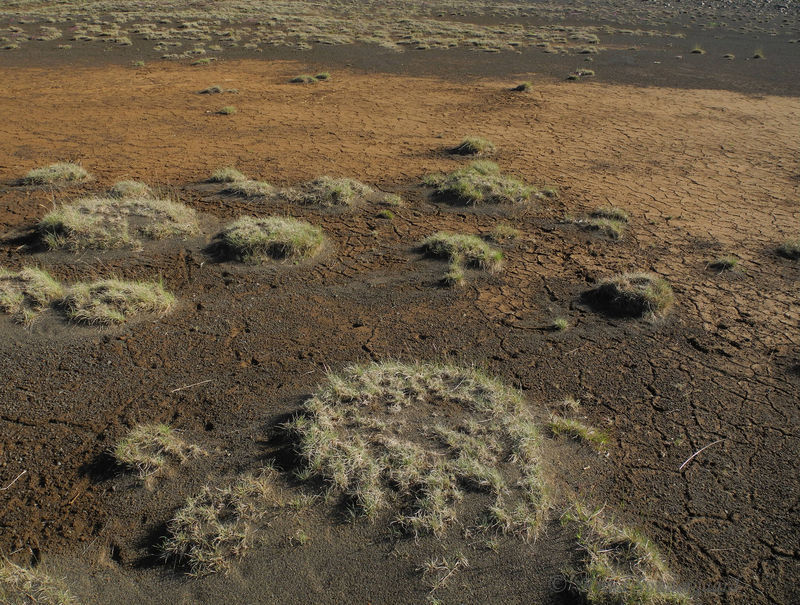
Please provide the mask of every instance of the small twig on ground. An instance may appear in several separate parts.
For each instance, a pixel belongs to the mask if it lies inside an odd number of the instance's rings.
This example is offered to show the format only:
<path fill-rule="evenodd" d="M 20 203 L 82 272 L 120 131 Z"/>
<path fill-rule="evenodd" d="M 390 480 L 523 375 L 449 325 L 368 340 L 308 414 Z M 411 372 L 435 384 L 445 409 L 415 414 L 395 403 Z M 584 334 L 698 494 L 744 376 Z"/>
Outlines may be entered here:
<path fill-rule="evenodd" d="M 192 387 L 201 385 L 212 381 L 212 379 L 208 379 L 203 381 L 188 385 L 183 386 L 170 391 L 170 393 L 173 393 L 181 391 Z"/>
<path fill-rule="evenodd" d="M 706 449 L 714 445 L 725 441 L 725 439 L 720 439 L 709 444 L 705 446 L 691 455 L 679 468 L 679 471 L 682 471 L 691 460 L 692 460 L 699 454 Z"/>
<path fill-rule="evenodd" d="M 13 484 L 25 474 L 27 473 L 27 470 L 23 470 L 19 475 L 12 480 L 9 484 L 4 487 L 0 488 L 0 491 L 4 491 L 9 489 Z"/>

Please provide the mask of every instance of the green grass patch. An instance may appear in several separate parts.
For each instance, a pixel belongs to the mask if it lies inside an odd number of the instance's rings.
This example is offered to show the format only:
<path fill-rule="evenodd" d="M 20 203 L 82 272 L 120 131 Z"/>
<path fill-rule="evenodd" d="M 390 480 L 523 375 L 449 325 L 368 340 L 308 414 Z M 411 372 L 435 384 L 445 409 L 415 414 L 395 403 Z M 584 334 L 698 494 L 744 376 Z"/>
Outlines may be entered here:
<path fill-rule="evenodd" d="M 552 321 L 551 327 L 555 331 L 566 331 L 569 327 L 569 323 L 567 319 L 563 318 L 557 318 Z"/>
<path fill-rule="evenodd" d="M 725 255 L 720 257 L 719 257 L 708 263 L 708 268 L 721 272 L 734 270 L 738 266 L 740 258 L 732 255 Z"/>
<path fill-rule="evenodd" d="M 136 426 L 114 447 L 113 454 L 118 463 L 138 472 L 140 478 L 163 474 L 170 466 L 182 464 L 190 459 L 203 453 L 202 449 L 195 445 L 188 444 L 169 426 L 165 424 L 149 424 Z"/>
<path fill-rule="evenodd" d="M 674 295 L 672 289 L 666 280 L 651 273 L 627 273 L 618 275 L 602 281 L 594 293 L 596 300 L 609 311 L 618 315 L 639 317 L 643 316 L 654 317 L 662 315 L 674 304 Z"/>
<path fill-rule="evenodd" d="M 65 249 L 75 251 L 87 249 L 108 249 L 138 246 L 144 238 L 152 240 L 193 235 L 199 231 L 197 215 L 193 210 L 182 204 L 170 200 L 145 197 L 134 197 L 112 198 L 84 198 L 56 209 L 45 215 L 37 225 L 37 231 L 47 247 L 51 249 Z"/>
<path fill-rule="evenodd" d="M 535 199 L 541 199 L 553 195 L 548 190 L 540 189 L 527 185 L 516 179 L 501 174 L 497 165 L 492 162 L 480 161 L 446 175 L 429 175 L 423 182 L 427 185 L 434 187 L 434 196 L 444 202 L 466 205 L 499 204 L 516 205 L 526 204 Z"/>
<path fill-rule="evenodd" d="M 491 240 L 496 242 L 513 241 L 522 235 L 520 230 L 506 223 L 499 223 L 493 227 L 488 236 Z"/>
<path fill-rule="evenodd" d="M 120 324 L 143 314 L 153 314 L 162 315 L 170 311 L 176 302 L 174 296 L 166 290 L 162 283 L 146 282 L 134 282 L 115 279 L 103 279 L 90 283 L 78 283 L 68 289 L 65 297 L 58 303 L 68 319 L 77 323 L 105 325 Z"/>
<path fill-rule="evenodd" d="M 60 283 L 44 270 L 36 268 L 25 268 L 16 273 L 0 267 L 0 311 L 11 315 L 13 320 L 24 325 L 30 325 L 40 313 L 63 295 L 63 289 Z"/>
<path fill-rule="evenodd" d="M 0 562 L 0 603 L 7 605 L 77 605 L 78 601 L 70 592 L 62 580 L 55 578 L 48 574 L 44 566 L 40 565 L 34 568 L 22 567 L 4 558 Z"/>
<path fill-rule="evenodd" d="M 571 438 L 597 446 L 602 446 L 608 443 L 609 439 L 605 433 L 596 429 L 577 420 L 558 415 L 552 415 L 547 424 L 549 430 L 555 436 L 559 436 L 563 435 Z"/>
<path fill-rule="evenodd" d="M 237 113 L 237 108 L 233 106 L 225 106 L 219 109 L 217 113 L 221 115 L 232 115 Z"/>
<path fill-rule="evenodd" d="M 41 168 L 34 169 L 28 172 L 20 181 L 22 184 L 31 185 L 60 185 L 83 182 L 89 179 L 90 175 L 84 168 L 77 164 L 64 162 L 60 162 Z"/>
<path fill-rule="evenodd" d="M 313 257 L 320 252 L 325 240 L 323 230 L 304 221 L 288 217 L 273 217 L 257 218 L 244 216 L 226 227 L 217 237 L 228 254 L 243 262 L 257 264 L 272 259 L 300 259 Z"/>
<path fill-rule="evenodd" d="M 325 383 L 305 403 L 300 414 L 286 426 L 296 439 L 296 449 L 304 465 L 299 477 L 321 479 L 334 494 L 339 494 L 356 517 L 376 518 L 381 515 L 411 535 L 431 533 L 442 537 L 451 525 L 472 526 L 478 531 L 511 533 L 527 539 L 537 536 L 549 505 L 548 490 L 540 469 L 539 431 L 527 411 L 522 394 L 476 370 L 443 365 L 389 362 L 350 366 L 338 374 L 329 374 Z M 490 502 L 477 508 L 463 505 L 473 495 L 476 502 L 485 502 L 487 494 Z"/>
<path fill-rule="evenodd" d="M 463 155 L 483 155 L 492 153 L 495 151 L 495 147 L 493 143 L 487 139 L 476 136 L 467 136 L 461 143 L 450 150 L 452 154 Z"/>
<path fill-rule="evenodd" d="M 292 77 L 289 81 L 290 83 L 311 84 L 315 83 L 319 80 L 315 76 L 308 74 L 303 74 Z"/>
<path fill-rule="evenodd" d="M 287 190 L 282 193 L 283 197 L 288 201 L 305 205 L 316 205 L 328 207 L 347 206 L 353 206 L 376 193 L 368 186 L 356 180 L 347 178 L 335 178 L 327 176 L 323 176 L 303 184 L 300 188 Z"/>

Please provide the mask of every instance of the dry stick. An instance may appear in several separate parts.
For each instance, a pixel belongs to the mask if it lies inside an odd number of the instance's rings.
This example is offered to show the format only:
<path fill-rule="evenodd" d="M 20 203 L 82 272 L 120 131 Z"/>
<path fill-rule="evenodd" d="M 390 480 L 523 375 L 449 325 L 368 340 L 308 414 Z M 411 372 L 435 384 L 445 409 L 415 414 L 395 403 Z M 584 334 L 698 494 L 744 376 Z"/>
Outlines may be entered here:
<path fill-rule="evenodd" d="M 714 445 L 725 441 L 725 439 L 720 439 L 705 446 L 691 455 L 679 468 L 679 471 L 682 471 L 687 464 L 699 454 L 706 449 Z"/>
<path fill-rule="evenodd" d="M 203 381 L 188 385 L 183 386 L 170 391 L 170 393 L 174 393 L 183 390 L 196 386 L 204 384 L 212 381 L 212 379 L 208 379 Z"/>
<path fill-rule="evenodd" d="M 13 484 L 25 474 L 27 473 L 27 470 L 23 470 L 22 472 L 7 485 L 4 487 L 0 488 L 0 491 L 4 491 L 9 489 Z"/>

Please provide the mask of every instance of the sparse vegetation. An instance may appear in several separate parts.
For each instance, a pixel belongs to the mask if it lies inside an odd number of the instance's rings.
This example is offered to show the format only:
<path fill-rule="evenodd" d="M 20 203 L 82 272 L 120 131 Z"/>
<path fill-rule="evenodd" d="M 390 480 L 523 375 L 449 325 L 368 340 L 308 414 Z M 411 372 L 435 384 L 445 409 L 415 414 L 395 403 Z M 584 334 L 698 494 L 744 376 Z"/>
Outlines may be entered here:
<path fill-rule="evenodd" d="M 563 318 L 557 318 L 552 321 L 552 327 L 554 331 L 564 331 L 568 329 L 569 323 L 567 319 Z"/>
<path fill-rule="evenodd" d="M 274 186 L 267 182 L 252 180 L 237 180 L 230 183 L 223 191 L 223 193 L 229 193 L 251 197 L 272 195 L 276 190 Z"/>
<path fill-rule="evenodd" d="M 325 241 L 323 230 L 304 221 L 288 217 L 273 217 L 257 218 L 244 216 L 226 227 L 217 237 L 222 245 L 230 255 L 244 262 L 258 264 L 270 259 L 299 259 L 312 257 L 320 251 Z"/>
<path fill-rule="evenodd" d="M 569 80 L 579 80 L 586 77 L 591 77 L 595 75 L 595 71 L 591 69 L 581 68 L 569 74 L 567 78 Z"/>
<path fill-rule="evenodd" d="M 609 440 L 606 434 L 577 420 L 554 414 L 550 418 L 547 425 L 551 433 L 555 436 L 564 435 L 597 446 L 605 445 Z"/>
<path fill-rule="evenodd" d="M 83 198 L 52 211 L 43 217 L 37 226 L 37 230 L 47 248 L 77 251 L 85 249 L 109 249 L 141 245 L 140 239 L 162 239 L 170 237 L 183 237 L 195 234 L 199 229 L 196 213 L 182 204 L 170 200 L 145 197 L 113 198 Z"/>
<path fill-rule="evenodd" d="M 114 457 L 119 463 L 137 471 L 141 478 L 163 474 L 169 466 L 183 463 L 191 458 L 201 454 L 203 450 L 195 445 L 188 444 L 167 424 L 148 424 L 136 426 L 126 437 L 119 441 L 113 451 Z"/>
<path fill-rule="evenodd" d="M 60 162 L 41 168 L 31 170 L 19 181 L 23 184 L 28 185 L 49 185 L 54 186 L 82 182 L 89 179 L 90 175 L 84 168 L 77 164 L 64 162 Z"/>
<path fill-rule="evenodd" d="M 489 238 L 493 241 L 498 242 L 508 241 L 517 239 L 521 234 L 520 230 L 506 223 L 499 223 L 493 227 L 489 234 Z"/>
<path fill-rule="evenodd" d="M 302 75 L 295 76 L 290 79 L 290 83 L 294 83 L 311 84 L 317 82 L 317 78 L 312 75 L 308 74 L 300 74 Z"/>
<path fill-rule="evenodd" d="M 62 581 L 49 575 L 42 565 L 32 568 L 22 567 L 4 558 L 0 562 L 0 602 L 6 605 L 77 605 L 77 601 Z"/>
<path fill-rule="evenodd" d="M 484 138 L 476 136 L 468 136 L 458 145 L 451 149 L 451 153 L 462 155 L 483 155 L 492 153 L 496 150 L 494 144 L 490 141 Z"/>
<path fill-rule="evenodd" d="M 109 192 L 109 196 L 116 198 L 134 198 L 151 197 L 153 194 L 152 189 L 144 183 L 134 180 L 124 180 L 114 184 Z"/>
<path fill-rule="evenodd" d="M 587 230 L 594 231 L 606 236 L 613 240 L 617 240 L 621 238 L 625 231 L 626 223 L 622 221 L 609 218 L 598 217 L 596 218 L 590 218 L 586 220 L 578 220 L 576 224 Z"/>
<path fill-rule="evenodd" d="M 304 184 L 299 189 L 292 189 L 282 192 L 283 197 L 292 202 L 307 205 L 318 205 L 330 207 L 341 206 L 353 206 L 366 198 L 375 194 L 371 188 L 356 180 L 345 178 L 333 178 L 326 175 Z"/>
<path fill-rule="evenodd" d="M 249 180 L 244 174 L 232 167 L 226 167 L 215 170 L 207 180 L 214 183 L 230 183 Z"/>
<path fill-rule="evenodd" d="M 162 283 L 125 281 L 114 279 L 103 279 L 89 283 L 78 283 L 69 288 L 63 300 L 59 303 L 68 319 L 78 323 L 107 325 L 123 323 L 141 314 L 155 314 L 162 315 L 171 310 L 175 303 L 175 297 L 166 290 Z"/>
<path fill-rule="evenodd" d="M 577 541 L 584 553 L 584 561 L 581 570 L 565 570 L 565 577 L 570 587 L 591 605 L 633 604 L 652 605 L 688 605 L 693 601 L 687 594 L 671 587 L 674 580 L 659 552 L 649 540 L 637 531 L 618 526 L 603 519 L 600 510 L 590 511 L 582 505 L 577 504 L 561 518 L 564 523 L 577 526 Z"/>
<path fill-rule="evenodd" d="M 671 307 L 674 301 L 674 295 L 672 289 L 665 280 L 651 273 L 624 273 L 602 281 L 594 293 L 595 300 L 609 311 L 615 314 L 629 316 L 645 316 L 654 317 L 662 315 Z"/>
<path fill-rule="evenodd" d="M 330 79 L 332 75 L 328 72 L 322 72 L 315 75 L 314 78 L 319 81 L 325 81 Z"/>
<path fill-rule="evenodd" d="M 591 212 L 591 217 L 596 218 L 603 218 L 624 223 L 628 223 L 630 219 L 628 212 L 621 208 L 614 206 L 601 206 Z"/>
<path fill-rule="evenodd" d="M 800 259 L 800 238 L 793 240 L 787 240 L 779 246 L 777 250 L 780 255 L 793 260 Z"/>
<path fill-rule="evenodd" d="M 509 204 L 513 205 L 529 203 L 532 199 L 550 197 L 550 191 L 529 186 L 513 178 L 501 174 L 497 165 L 491 162 L 481 161 L 447 175 L 430 175 L 424 180 L 424 184 L 435 187 L 435 196 L 439 199 L 452 203 L 467 205 L 494 204 Z"/>
<path fill-rule="evenodd" d="M 329 374 L 326 382 L 304 405 L 302 411 L 287 427 L 297 438 L 297 451 L 305 465 L 306 477 L 319 477 L 348 503 L 354 515 L 375 518 L 384 510 L 391 513 L 399 527 L 411 534 L 433 533 L 440 536 L 467 510 L 459 504 L 472 493 L 487 493 L 494 502 L 473 520 L 477 531 L 502 531 L 528 539 L 539 533 L 549 500 L 539 464 L 539 431 L 527 412 L 521 394 L 478 371 L 447 366 L 388 362 L 347 368 L 340 374 Z"/>
<path fill-rule="evenodd" d="M 168 535 L 162 546 L 165 559 L 173 560 L 185 567 L 191 575 L 200 576 L 226 570 L 234 559 L 242 556 L 252 544 L 256 528 L 265 523 L 269 515 L 279 510 L 283 505 L 283 498 L 275 483 L 277 473 L 272 467 L 267 467 L 257 474 L 242 476 L 233 484 L 226 487 L 206 486 L 199 495 L 189 499 L 168 524 Z"/>
<path fill-rule="evenodd" d="M 463 264 L 469 267 L 492 271 L 497 271 L 502 267 L 503 255 L 502 251 L 493 247 L 476 235 L 460 234 L 445 232 L 437 232 L 423 241 L 422 248 L 427 254 L 439 258 L 443 258 L 453 263 Z"/>
<path fill-rule="evenodd" d="M 724 255 L 708 263 L 709 268 L 720 272 L 729 271 L 735 269 L 739 263 L 739 258 L 732 255 Z"/>
<path fill-rule="evenodd" d="M 521 92 L 527 92 L 531 90 L 533 86 L 531 82 L 527 81 L 525 81 L 516 86 L 512 88 L 512 91 Z"/>
<path fill-rule="evenodd" d="M 468 560 L 463 553 L 458 553 L 449 559 L 445 557 L 432 557 L 423 562 L 423 564 L 417 569 L 429 583 L 431 593 L 445 586 L 451 579 L 458 570 L 468 568 L 469 564 Z"/>
<path fill-rule="evenodd" d="M 13 320 L 29 326 L 37 316 L 47 307 L 62 296 L 63 292 L 62 286 L 44 270 L 36 268 L 25 268 L 18 272 L 13 272 L 0 267 L 0 311 L 11 315 Z"/>
<path fill-rule="evenodd" d="M 394 219 L 395 215 L 394 214 L 391 210 L 387 209 L 382 209 L 377 213 L 377 217 L 385 219 L 390 220 Z"/>
<path fill-rule="evenodd" d="M 232 106 L 224 106 L 216 113 L 223 115 L 232 115 L 236 113 L 237 113 L 237 111 L 236 107 Z"/>

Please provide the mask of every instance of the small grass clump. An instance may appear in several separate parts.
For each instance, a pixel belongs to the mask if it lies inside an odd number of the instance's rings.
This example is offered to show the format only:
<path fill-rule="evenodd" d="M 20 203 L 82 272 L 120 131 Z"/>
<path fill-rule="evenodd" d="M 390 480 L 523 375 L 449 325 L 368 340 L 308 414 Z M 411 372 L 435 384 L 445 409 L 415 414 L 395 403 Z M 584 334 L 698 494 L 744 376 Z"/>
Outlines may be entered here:
<path fill-rule="evenodd" d="M 581 68 L 569 74 L 567 77 L 568 80 L 579 80 L 586 77 L 591 77 L 595 75 L 595 71 L 591 69 Z"/>
<path fill-rule="evenodd" d="M 109 195 L 114 198 L 136 198 L 151 197 L 153 194 L 152 190 L 147 184 L 134 180 L 125 180 L 117 182 L 113 185 L 109 192 Z"/>
<path fill-rule="evenodd" d="M 217 237 L 222 245 L 231 256 L 246 263 L 259 264 L 271 259 L 299 259 L 313 257 L 322 249 L 325 239 L 322 229 L 304 221 L 288 217 L 272 217 L 258 218 L 244 216 L 226 227 Z"/>
<path fill-rule="evenodd" d="M 383 513 L 409 535 L 431 533 L 441 537 L 451 525 L 473 523 L 476 531 L 509 533 L 527 539 L 537 536 L 549 506 L 548 491 L 540 466 L 539 434 L 520 393 L 474 369 L 415 363 L 386 362 L 351 366 L 339 374 L 329 374 L 326 381 L 304 405 L 300 414 L 286 426 L 297 440 L 296 450 L 304 464 L 303 477 L 320 479 L 350 507 L 354 517 L 363 516 L 374 519 Z M 469 499 L 478 507 L 464 503 Z"/>
<path fill-rule="evenodd" d="M 283 504 L 283 498 L 275 483 L 278 472 L 268 466 L 257 474 L 244 475 L 233 484 L 223 488 L 207 485 L 198 496 L 190 498 L 167 525 L 168 535 L 162 546 L 163 557 L 185 567 L 190 575 L 203 576 L 228 569 L 233 559 L 241 557 L 253 542 L 255 529 L 266 522 L 266 517 L 279 510 Z"/>
<path fill-rule="evenodd" d="M 532 83 L 528 81 L 525 81 L 516 86 L 511 89 L 512 91 L 521 92 L 529 92 L 533 87 Z"/>
<path fill-rule="evenodd" d="M 0 267 L 0 311 L 10 314 L 13 320 L 24 325 L 30 325 L 33 321 L 43 310 L 61 297 L 63 293 L 63 289 L 60 283 L 44 270 L 36 268 L 25 268 L 18 272 L 13 272 Z"/>
<path fill-rule="evenodd" d="M 618 315 L 639 317 L 644 316 L 654 317 L 662 315 L 671 307 L 674 301 L 674 295 L 672 289 L 666 280 L 651 273 L 627 273 L 618 275 L 602 281 L 594 293 L 595 300 L 607 310 Z"/>
<path fill-rule="evenodd" d="M 368 186 L 356 180 L 347 178 L 335 178 L 327 176 L 323 176 L 304 184 L 298 189 L 294 189 L 284 192 L 284 196 L 289 201 L 306 205 L 318 205 L 327 207 L 352 206 L 375 194 L 374 190 Z"/>
<path fill-rule="evenodd" d="M 207 180 L 207 182 L 218 183 L 230 183 L 249 180 L 244 174 L 232 167 L 226 167 L 215 170 Z"/>
<path fill-rule="evenodd" d="M 614 206 L 602 206 L 595 209 L 591 212 L 591 217 L 596 218 L 603 218 L 624 223 L 628 223 L 630 219 L 628 212 L 621 208 Z"/>
<path fill-rule="evenodd" d="M 145 197 L 113 198 L 83 198 L 52 211 L 43 217 L 37 226 L 37 230 L 47 248 L 77 251 L 87 249 L 109 249 L 142 245 L 139 238 L 152 240 L 188 236 L 198 232 L 199 228 L 196 212 L 184 205 L 170 200 Z"/>
<path fill-rule="evenodd" d="M 624 221 L 601 217 L 577 221 L 580 226 L 587 230 L 599 233 L 613 240 L 617 240 L 621 239 L 624 233 L 626 225 Z"/>
<path fill-rule="evenodd" d="M 60 162 L 41 168 L 31 170 L 20 180 L 21 184 L 30 185 L 62 185 L 72 183 L 79 183 L 89 179 L 90 175 L 84 168 L 77 164 L 64 162 Z"/>
<path fill-rule="evenodd" d="M 388 219 L 386 220 L 391 220 L 395 218 L 395 215 L 391 210 L 387 209 L 383 209 L 379 211 L 378 212 L 376 216 L 379 218 Z"/>
<path fill-rule="evenodd" d="M 320 81 L 325 81 L 330 80 L 331 76 L 332 75 L 328 72 L 322 72 L 314 75 L 315 80 Z"/>
<path fill-rule="evenodd" d="M 483 155 L 492 153 L 496 150 L 494 144 L 490 141 L 484 138 L 476 136 L 468 136 L 458 145 L 450 150 L 452 154 L 463 155 Z"/>
<path fill-rule="evenodd" d="M 565 524 L 577 525 L 577 541 L 584 554 L 584 560 L 580 570 L 566 570 L 564 574 L 568 585 L 590 605 L 602 605 L 635 603 L 645 605 L 689 605 L 693 602 L 689 595 L 671 586 L 674 580 L 659 552 L 649 539 L 633 529 L 618 526 L 603 519 L 598 511 L 591 512 L 581 505 L 575 505 L 574 509 L 567 512 L 562 519 Z"/>
<path fill-rule="evenodd" d="M 754 53 L 752 57 L 754 59 L 765 59 L 765 55 L 762 49 L 757 49 Z"/>
<path fill-rule="evenodd" d="M 221 108 L 220 108 L 217 113 L 221 115 L 232 115 L 237 113 L 237 108 L 233 106 L 225 106 Z"/>
<path fill-rule="evenodd" d="M 496 242 L 511 241 L 517 239 L 521 234 L 520 230 L 506 223 L 499 223 L 492 228 L 488 235 L 489 239 Z"/>
<path fill-rule="evenodd" d="M 69 288 L 64 298 L 59 304 L 68 319 L 78 323 L 107 325 L 123 323 L 141 314 L 155 314 L 162 315 L 171 310 L 175 303 L 175 297 L 165 289 L 162 283 L 124 281 L 116 279 L 103 279 L 93 282 L 76 284 Z"/>
<path fill-rule="evenodd" d="M 603 446 L 610 440 L 606 434 L 577 420 L 553 414 L 550 418 L 547 424 L 549 430 L 555 436 L 565 435 L 565 436 L 597 446 Z"/>
<path fill-rule="evenodd" d="M 708 263 L 708 268 L 721 272 L 733 270 L 739 265 L 739 258 L 732 255 L 724 255 Z"/>
<path fill-rule="evenodd" d="M 310 84 L 315 83 L 319 80 L 315 76 L 308 74 L 302 74 L 292 77 L 288 82 L 293 83 Z"/>
<path fill-rule="evenodd" d="M 150 424 L 136 426 L 130 433 L 117 444 L 113 451 L 114 458 L 121 464 L 137 471 L 140 478 L 144 479 L 151 476 L 163 474 L 169 466 L 184 463 L 191 458 L 201 454 L 202 450 L 198 446 L 188 444 L 169 426 L 165 424 Z"/>
<path fill-rule="evenodd" d="M 48 574 L 42 565 L 32 568 L 22 567 L 4 558 L 0 562 L 0 603 L 7 605 L 77 605 L 78 602 L 61 580 L 54 578 Z"/>
<path fill-rule="evenodd" d="M 434 187 L 434 196 L 446 202 L 465 205 L 500 204 L 516 205 L 525 204 L 536 198 L 549 197 L 548 192 L 527 185 L 513 178 L 501 174 L 497 165 L 492 162 L 480 161 L 446 175 L 430 175 L 424 180 L 424 184 Z"/>
<path fill-rule="evenodd" d="M 275 191 L 275 187 L 266 181 L 249 180 L 239 180 L 231 182 L 222 192 L 250 197 L 262 197 L 272 195 Z"/>
<path fill-rule="evenodd" d="M 794 260 L 800 259 L 800 238 L 793 240 L 787 240 L 779 246 L 777 250 L 780 255 L 786 258 Z"/>
<path fill-rule="evenodd" d="M 569 327 L 569 323 L 567 319 L 563 318 L 557 318 L 552 321 L 551 327 L 555 331 L 566 331 Z"/>
<path fill-rule="evenodd" d="M 491 271 L 497 271 L 502 267 L 503 257 L 502 251 L 493 247 L 476 235 L 451 233 L 447 232 L 437 232 L 424 240 L 421 247 L 428 254 L 437 258 L 443 258 L 453 263 L 463 264 L 468 267 Z"/>
<path fill-rule="evenodd" d="M 199 91 L 199 94 L 221 94 L 225 92 L 224 88 L 218 85 L 214 85 Z"/>
<path fill-rule="evenodd" d="M 690 51 L 691 54 L 700 54 L 698 55 L 706 54 L 706 51 L 699 45 L 695 45 Z"/>

